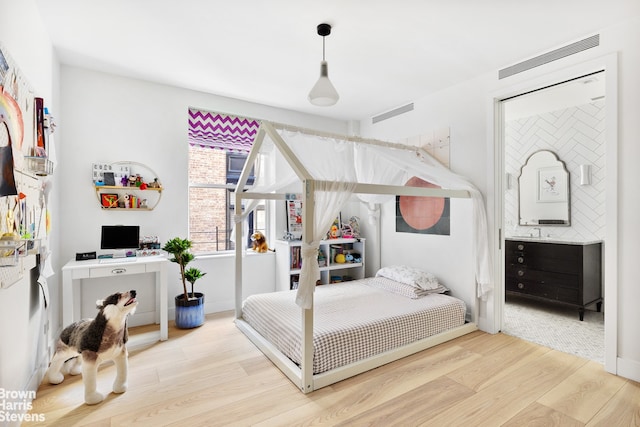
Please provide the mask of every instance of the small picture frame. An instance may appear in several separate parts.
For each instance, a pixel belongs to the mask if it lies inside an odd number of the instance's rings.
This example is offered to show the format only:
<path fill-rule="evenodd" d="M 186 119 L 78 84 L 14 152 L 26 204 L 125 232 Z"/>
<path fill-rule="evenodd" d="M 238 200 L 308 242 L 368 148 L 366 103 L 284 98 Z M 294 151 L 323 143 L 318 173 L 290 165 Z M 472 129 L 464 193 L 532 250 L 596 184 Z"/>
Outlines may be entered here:
<path fill-rule="evenodd" d="M 103 176 L 104 185 L 109 186 L 115 186 L 115 180 L 114 173 L 112 172 L 105 172 L 104 171 Z"/>
<path fill-rule="evenodd" d="M 538 168 L 538 183 L 537 202 L 545 203 L 562 202 L 567 201 L 567 184 L 566 175 L 562 167 L 552 167 Z"/>
<path fill-rule="evenodd" d="M 117 208 L 118 206 L 118 194 L 110 193 L 101 193 L 101 201 L 102 207 L 107 208 Z"/>
<path fill-rule="evenodd" d="M 299 240 L 302 238 L 302 201 L 298 200 L 286 200 L 287 231 L 294 239 Z"/>

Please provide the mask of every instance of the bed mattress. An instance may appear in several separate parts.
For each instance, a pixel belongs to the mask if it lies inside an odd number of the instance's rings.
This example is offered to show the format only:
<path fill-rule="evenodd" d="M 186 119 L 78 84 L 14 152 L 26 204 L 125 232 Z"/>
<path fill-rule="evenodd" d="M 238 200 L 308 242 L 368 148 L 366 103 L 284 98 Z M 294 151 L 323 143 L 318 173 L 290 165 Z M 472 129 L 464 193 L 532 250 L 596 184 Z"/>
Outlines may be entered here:
<path fill-rule="evenodd" d="M 466 307 L 462 300 L 442 294 L 431 294 L 420 298 L 412 299 L 392 291 L 396 283 L 382 276 L 337 284 L 317 286 L 314 296 L 313 374 L 317 374 L 364 359 L 448 330 L 464 324 Z M 301 365 L 301 322 L 302 310 L 295 303 L 296 290 L 249 296 L 243 303 L 242 316 L 246 322 L 296 364 Z"/>

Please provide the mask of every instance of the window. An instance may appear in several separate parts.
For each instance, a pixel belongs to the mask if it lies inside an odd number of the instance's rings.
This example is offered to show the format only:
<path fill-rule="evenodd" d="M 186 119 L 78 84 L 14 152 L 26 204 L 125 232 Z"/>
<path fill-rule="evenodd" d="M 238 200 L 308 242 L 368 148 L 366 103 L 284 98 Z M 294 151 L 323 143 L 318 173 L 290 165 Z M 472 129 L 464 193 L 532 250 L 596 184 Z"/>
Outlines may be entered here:
<path fill-rule="evenodd" d="M 231 232 L 233 228 L 233 217 L 235 209 L 235 188 L 246 159 L 247 155 L 191 146 L 189 152 L 189 238 L 192 242 L 194 252 L 212 252 L 234 250 L 234 243 L 231 239 Z M 262 204 L 248 217 L 249 229 L 249 235 L 255 230 L 265 231 L 265 217 L 264 204 Z M 253 183 L 254 177 L 251 173 L 248 184 Z M 247 245 L 251 244 L 248 238 Z"/>
<path fill-rule="evenodd" d="M 235 250 L 235 242 L 231 240 L 231 232 L 234 226 L 233 220 L 235 199 L 234 192 L 247 157 L 246 151 L 250 149 L 259 125 L 258 121 L 193 109 L 189 110 L 189 238 L 193 244 L 193 251 L 197 253 Z M 263 203 L 248 216 L 249 237 L 254 230 L 265 231 L 265 212 Z M 246 185 L 254 184 L 253 168 Z M 246 246 L 251 244 L 248 236 Z"/>

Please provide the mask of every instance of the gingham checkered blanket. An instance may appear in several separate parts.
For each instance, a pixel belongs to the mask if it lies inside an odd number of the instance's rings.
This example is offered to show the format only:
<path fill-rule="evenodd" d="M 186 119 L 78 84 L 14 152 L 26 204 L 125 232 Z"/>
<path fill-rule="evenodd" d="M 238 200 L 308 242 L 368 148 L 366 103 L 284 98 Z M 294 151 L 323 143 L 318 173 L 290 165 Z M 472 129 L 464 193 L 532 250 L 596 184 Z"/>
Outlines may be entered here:
<path fill-rule="evenodd" d="M 463 301 L 443 294 L 431 294 L 415 300 L 385 289 L 395 287 L 396 282 L 381 276 L 337 284 L 317 286 L 314 296 L 314 343 L 313 373 L 321 373 L 402 346 L 464 324 L 466 307 Z M 295 363 L 301 365 L 301 308 L 295 304 L 295 290 L 250 296 L 243 304 L 243 319 Z"/>

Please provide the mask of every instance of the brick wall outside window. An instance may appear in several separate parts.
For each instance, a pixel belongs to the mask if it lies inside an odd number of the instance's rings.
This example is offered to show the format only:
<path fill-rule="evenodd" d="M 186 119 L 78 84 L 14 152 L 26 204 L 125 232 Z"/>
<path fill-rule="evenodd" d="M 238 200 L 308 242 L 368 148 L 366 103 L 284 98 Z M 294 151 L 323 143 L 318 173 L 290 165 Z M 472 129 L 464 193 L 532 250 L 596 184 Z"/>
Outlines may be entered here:
<path fill-rule="evenodd" d="M 227 196 L 228 190 L 224 188 L 213 188 L 189 187 L 189 238 L 193 241 L 193 252 L 207 252 L 234 249 L 230 245 L 227 238 Z M 215 150 L 207 148 L 189 147 L 189 183 L 226 185 L 226 153 L 221 150 Z"/>

